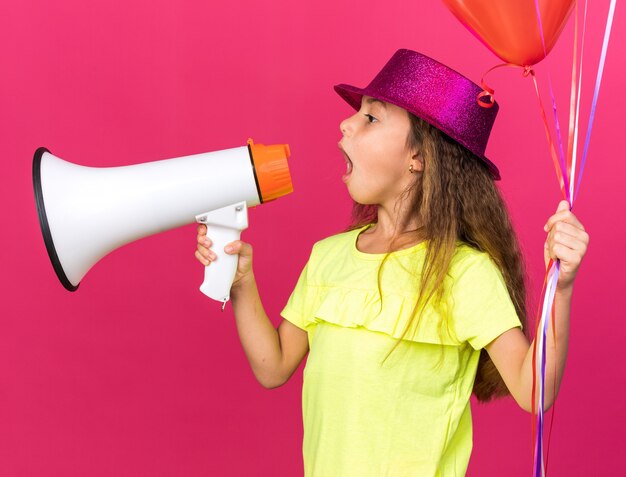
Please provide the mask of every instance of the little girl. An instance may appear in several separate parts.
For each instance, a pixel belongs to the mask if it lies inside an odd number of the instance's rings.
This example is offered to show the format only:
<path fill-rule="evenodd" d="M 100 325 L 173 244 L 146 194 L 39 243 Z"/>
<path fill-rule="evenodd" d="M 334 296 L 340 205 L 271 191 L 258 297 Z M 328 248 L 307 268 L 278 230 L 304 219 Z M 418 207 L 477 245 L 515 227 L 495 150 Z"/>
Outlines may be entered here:
<path fill-rule="evenodd" d="M 471 393 L 481 401 L 511 394 L 523 410 L 531 411 L 532 347 L 522 330 L 527 324 L 525 277 L 521 253 L 504 202 L 494 182 L 500 179 L 497 167 L 483 155 L 499 105 L 483 108 L 475 99 L 482 89 L 457 72 L 418 52 L 399 49 L 365 89 L 342 84 L 334 88 L 357 112 L 339 124 L 343 137 L 338 145 L 346 162 L 344 181 L 354 202 L 354 222 L 346 231 L 317 242 L 283 311 L 281 324 L 276 330 L 263 310 L 252 267 L 252 246 L 239 240 L 226 247 L 225 252 L 239 255 L 238 270 L 230 293 L 240 339 L 257 380 L 268 389 L 285 384 L 309 351 L 304 374 L 302 411 L 304 424 L 303 454 L 306 477 L 465 476 L 472 447 Z M 553 404 L 564 370 L 568 345 L 570 304 L 574 280 L 590 239 L 564 200 L 546 223 L 545 261 L 560 259 L 561 266 L 556 295 L 556 341 L 549 326 L 547 349 L 545 410 Z M 215 258 L 204 224 L 199 226 L 196 258 L 206 266 Z M 557 387 L 553 392 L 555 361 Z"/>

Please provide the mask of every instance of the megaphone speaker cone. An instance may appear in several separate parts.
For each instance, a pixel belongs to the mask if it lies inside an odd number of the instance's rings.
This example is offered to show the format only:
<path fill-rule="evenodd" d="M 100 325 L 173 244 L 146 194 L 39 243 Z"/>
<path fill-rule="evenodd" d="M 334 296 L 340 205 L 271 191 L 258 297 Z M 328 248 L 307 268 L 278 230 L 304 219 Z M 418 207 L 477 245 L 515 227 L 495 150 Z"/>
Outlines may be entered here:
<path fill-rule="evenodd" d="M 77 291 L 79 284 L 73 285 L 68 278 L 65 273 L 57 254 L 52 237 L 46 213 L 42 188 L 41 171 L 41 162 L 43 154 L 51 152 L 44 147 L 40 147 L 36 151 L 34 155 L 32 173 L 35 198 L 39 221 L 46 248 L 50 259 L 56 274 L 63 286 L 70 291 Z"/>

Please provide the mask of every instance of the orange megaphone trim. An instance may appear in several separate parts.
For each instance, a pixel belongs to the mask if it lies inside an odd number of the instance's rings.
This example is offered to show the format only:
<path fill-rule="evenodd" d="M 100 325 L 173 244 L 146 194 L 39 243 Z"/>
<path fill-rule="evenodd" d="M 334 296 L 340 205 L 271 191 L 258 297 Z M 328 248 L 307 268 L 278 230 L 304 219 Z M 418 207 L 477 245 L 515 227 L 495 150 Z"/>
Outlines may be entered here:
<path fill-rule="evenodd" d="M 257 182 L 261 202 L 267 202 L 293 192 L 293 187 L 288 166 L 287 158 L 290 156 L 290 149 L 288 144 L 279 144 L 266 146 L 262 144 L 254 144 L 252 138 L 248 138 L 247 142 Z"/>

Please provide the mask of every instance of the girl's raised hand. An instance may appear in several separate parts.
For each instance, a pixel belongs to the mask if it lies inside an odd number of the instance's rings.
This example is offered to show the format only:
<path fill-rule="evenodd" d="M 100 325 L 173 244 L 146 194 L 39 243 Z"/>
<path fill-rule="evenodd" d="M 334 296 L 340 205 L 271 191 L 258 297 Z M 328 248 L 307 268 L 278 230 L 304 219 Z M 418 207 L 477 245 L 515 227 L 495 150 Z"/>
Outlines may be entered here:
<path fill-rule="evenodd" d="M 226 254 L 239 254 L 237 270 L 233 282 L 232 286 L 237 286 L 244 281 L 253 277 L 252 264 L 252 246 L 240 240 L 236 240 L 226 245 L 225 250 Z M 210 248 L 212 244 L 211 240 L 207 237 L 207 227 L 203 224 L 198 224 L 197 249 L 194 256 L 205 266 L 209 266 L 212 262 L 216 260 L 217 256 Z"/>
<path fill-rule="evenodd" d="M 544 257 L 546 268 L 550 259 L 560 259 L 560 268 L 557 289 L 571 288 L 582 260 L 586 253 L 589 241 L 589 237 L 581 223 L 570 210 L 567 200 L 561 200 L 556 213 L 549 218 L 544 228 L 548 235 L 544 247 Z"/>

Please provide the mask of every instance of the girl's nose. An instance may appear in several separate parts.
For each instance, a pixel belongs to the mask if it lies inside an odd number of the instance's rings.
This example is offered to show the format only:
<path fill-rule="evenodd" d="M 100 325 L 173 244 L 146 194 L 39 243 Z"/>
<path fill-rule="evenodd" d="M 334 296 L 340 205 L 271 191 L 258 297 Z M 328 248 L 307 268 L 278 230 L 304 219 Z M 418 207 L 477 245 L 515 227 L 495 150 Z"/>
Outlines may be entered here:
<path fill-rule="evenodd" d="M 349 130 L 349 118 L 347 118 L 340 122 L 340 130 L 341 132 L 344 136 L 348 134 Z"/>

